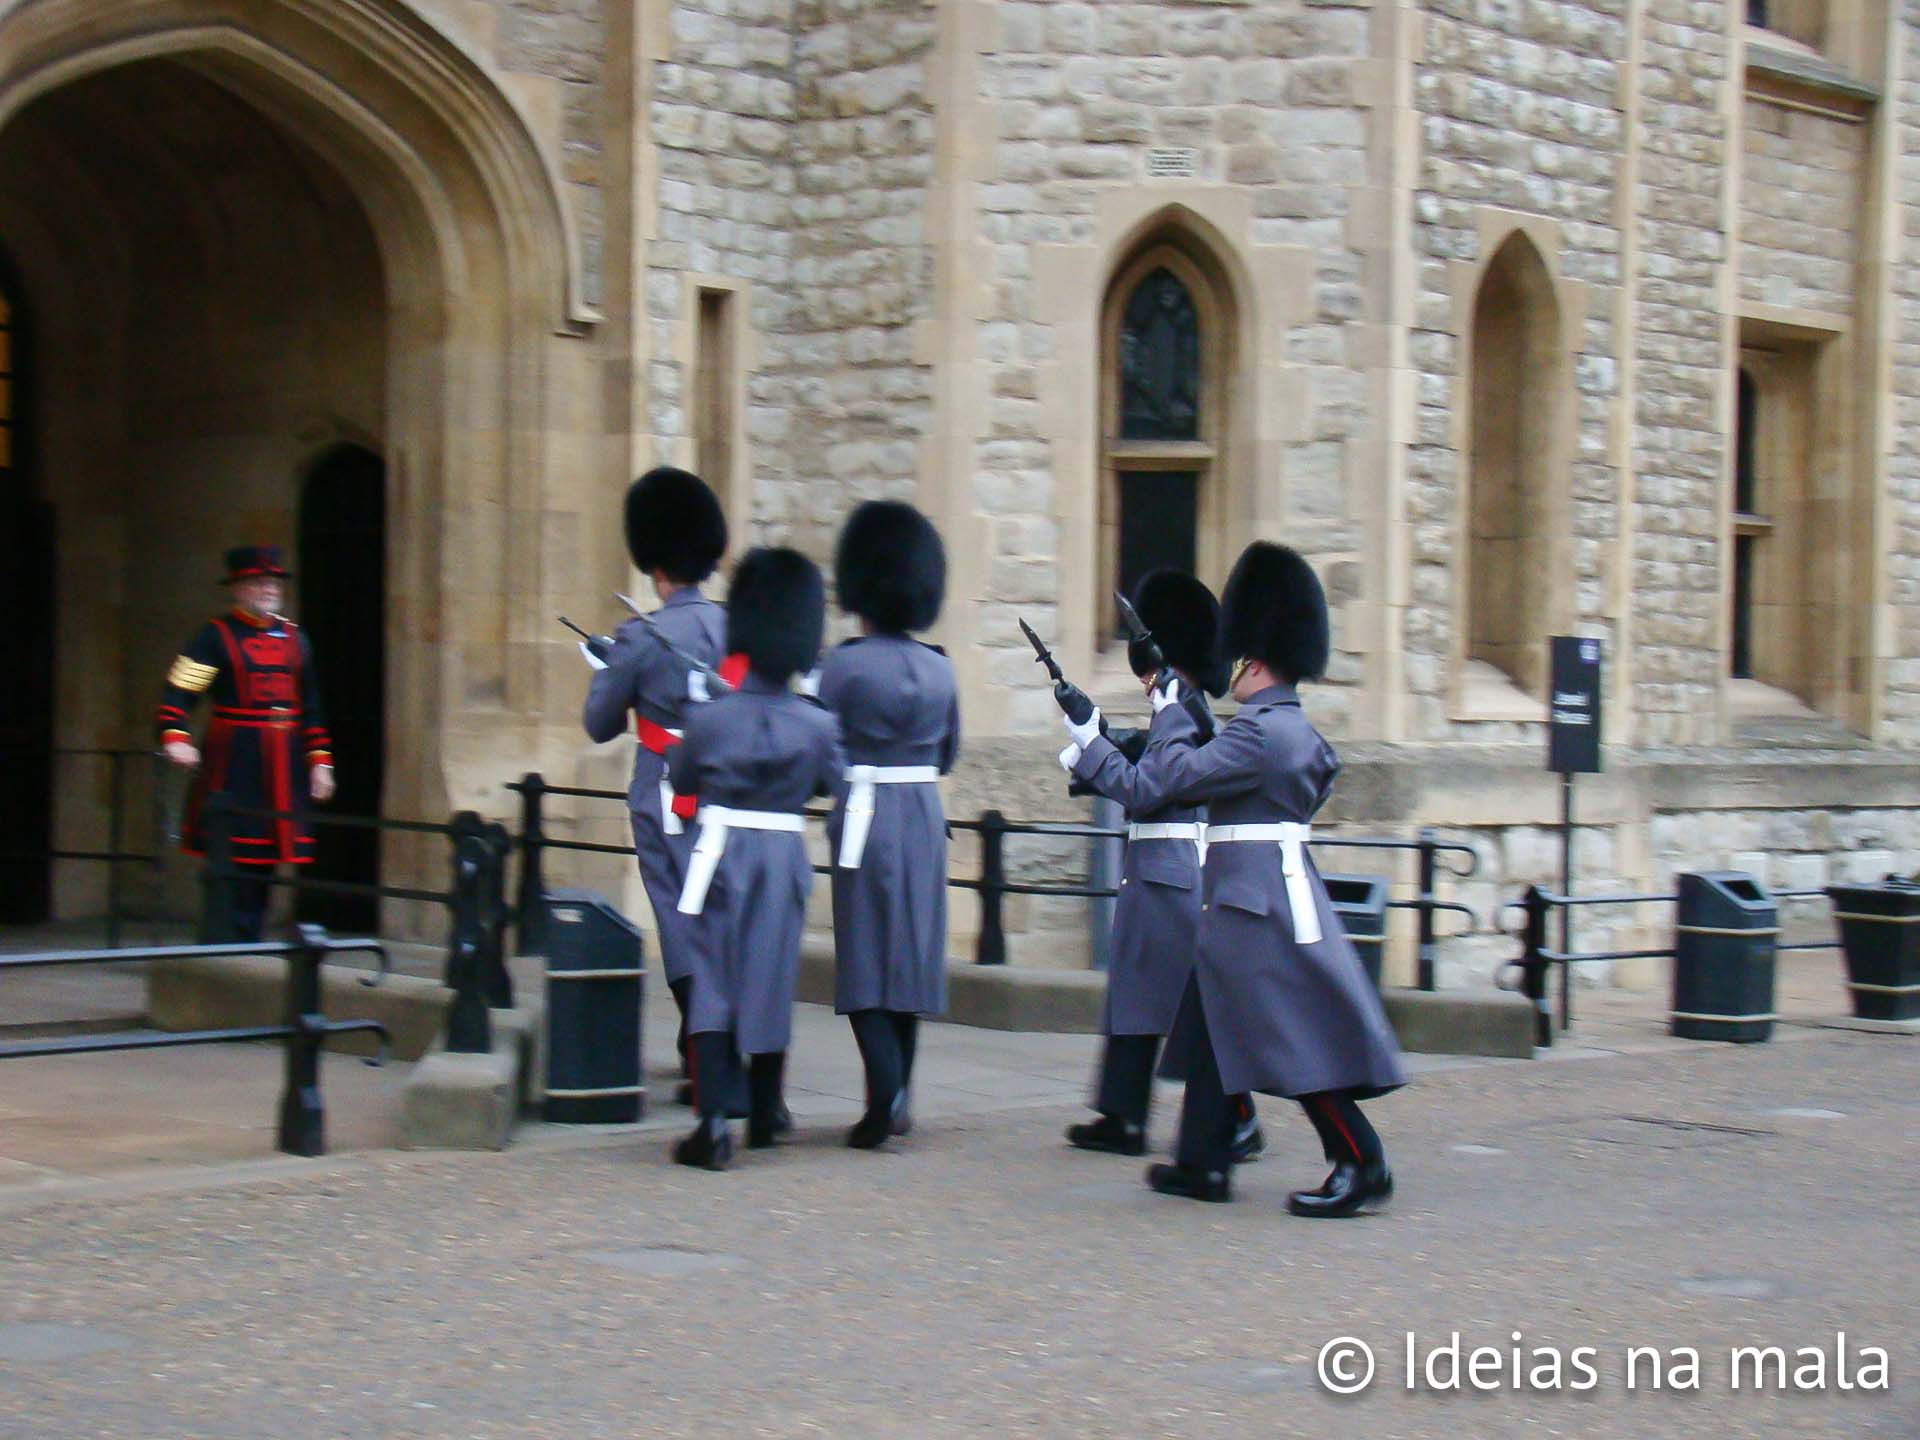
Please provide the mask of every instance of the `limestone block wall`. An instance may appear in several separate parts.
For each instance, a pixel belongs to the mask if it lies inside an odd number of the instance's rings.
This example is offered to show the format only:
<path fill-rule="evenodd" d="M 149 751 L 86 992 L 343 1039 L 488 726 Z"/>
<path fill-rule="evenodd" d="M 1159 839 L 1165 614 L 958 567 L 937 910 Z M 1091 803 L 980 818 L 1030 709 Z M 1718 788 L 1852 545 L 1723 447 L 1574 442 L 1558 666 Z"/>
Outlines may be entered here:
<path fill-rule="evenodd" d="M 1610 298 L 1622 282 L 1620 166 L 1624 134 L 1619 92 L 1627 46 L 1626 5 L 1616 0 L 1503 8 L 1459 0 L 1442 0 L 1427 10 L 1415 83 L 1421 149 L 1413 199 L 1417 290 L 1410 356 L 1418 377 L 1415 433 L 1408 452 L 1406 512 L 1410 530 L 1411 600 L 1402 624 L 1412 733 L 1419 738 L 1511 739 L 1539 728 L 1455 723 L 1448 700 L 1464 605 L 1456 561 L 1463 532 L 1460 506 L 1471 481 L 1465 414 L 1470 396 L 1465 353 L 1477 289 L 1498 246 L 1518 227 L 1530 238 L 1554 279 L 1556 316 L 1528 318 L 1568 327 L 1571 436 L 1567 444 L 1574 618 L 1581 632 L 1612 638 L 1614 621 L 1606 584 L 1622 523 L 1620 477 L 1610 442 L 1622 344 Z"/>
<path fill-rule="evenodd" d="M 1647 0 L 1638 69 L 1641 155 L 1633 204 L 1638 243 L 1633 316 L 1636 378 L 1631 447 L 1637 505 L 1631 579 L 1634 609 L 1632 699 L 1643 744 L 1683 743 L 1711 739 L 1718 691 L 1721 575 L 1719 505 L 1729 443 L 1723 399 L 1730 366 L 1721 279 L 1728 260 L 1725 216 L 1729 138 L 1722 94 L 1729 81 L 1728 10 L 1709 0 Z"/>
<path fill-rule="evenodd" d="M 599 305 L 603 291 L 606 176 L 604 167 L 606 123 L 605 62 L 607 31 L 604 0 L 487 0 L 495 11 L 495 55 L 498 65 L 510 73 L 537 77 L 557 83 L 561 179 L 579 231 L 582 265 L 581 293 L 588 304 Z"/>
<path fill-rule="evenodd" d="M 1021 614 L 1083 661 L 1102 610 L 1092 531 L 1099 482 L 1100 304 L 1139 231 L 1168 206 L 1188 205 L 1219 231 L 1207 240 L 1243 288 L 1268 292 L 1235 295 L 1241 382 L 1227 388 L 1240 413 L 1227 424 L 1259 439 L 1219 458 L 1208 480 L 1228 496 L 1227 551 L 1258 533 L 1282 534 L 1320 562 L 1339 603 L 1359 587 L 1352 559 L 1363 548 L 1351 488 L 1382 407 L 1364 363 L 1363 328 L 1380 320 L 1377 275 L 1354 230 L 1359 197 L 1381 182 L 1371 111 L 1381 87 L 1367 7 L 1258 1 L 1226 5 L 1031 0 L 998 5 L 978 58 L 979 80 L 974 231 L 980 287 L 974 343 L 978 415 L 967 466 L 985 554 L 975 637 L 1001 729 L 1045 733 L 1057 722 L 1013 622 Z M 1149 150 L 1192 151 L 1193 176 L 1174 182 L 1149 177 Z M 1343 654 L 1332 677 L 1338 686 L 1357 682 L 1360 667 Z M 1202 577 L 1218 586 L 1230 552 Z"/>
<path fill-rule="evenodd" d="M 795 111 L 792 0 L 685 0 L 670 7 L 670 50 L 651 70 L 652 100 L 648 123 L 657 169 L 655 236 L 646 244 L 645 325 L 651 336 L 647 393 L 655 463 L 690 461 L 694 308 L 689 285 L 696 276 L 746 285 L 746 387 L 755 515 L 777 522 L 791 505 L 793 478 L 787 447 L 792 385 L 778 377 L 782 362 L 765 338 L 787 333 L 791 314 L 793 172 L 789 151 Z"/>
<path fill-rule="evenodd" d="M 918 352 L 918 326 L 934 309 L 934 262 L 928 227 L 928 193 L 935 167 L 932 56 L 939 27 L 934 0 L 874 0 L 860 5 L 800 0 L 795 13 L 796 121 L 791 134 L 793 257 L 790 331 L 780 346 L 797 418 L 784 437 L 796 485 L 778 510 L 778 524 L 791 542 L 827 561 L 840 523 L 851 506 L 871 497 L 915 499 L 923 440 L 932 424 L 933 368 Z"/>
<path fill-rule="evenodd" d="M 1885 462 L 1888 493 L 1889 556 L 1887 573 L 1894 658 L 1886 665 L 1885 734 L 1889 744 L 1920 746 L 1920 267 L 1909 263 L 1892 266 L 1889 278 L 1891 335 L 1892 440 Z M 1897 69 L 1895 140 L 1903 156 L 1920 155 L 1920 2 L 1901 6 L 1903 43 Z M 1898 167 L 1897 194 L 1903 221 L 1896 233 L 1907 238 L 1920 215 L 1920 168 L 1908 158 Z"/>
<path fill-rule="evenodd" d="M 1847 315 L 1854 313 L 1867 129 L 1863 125 L 1776 105 L 1763 97 L 1749 96 L 1744 104 L 1740 232 L 1739 296 L 1742 301 Z"/>

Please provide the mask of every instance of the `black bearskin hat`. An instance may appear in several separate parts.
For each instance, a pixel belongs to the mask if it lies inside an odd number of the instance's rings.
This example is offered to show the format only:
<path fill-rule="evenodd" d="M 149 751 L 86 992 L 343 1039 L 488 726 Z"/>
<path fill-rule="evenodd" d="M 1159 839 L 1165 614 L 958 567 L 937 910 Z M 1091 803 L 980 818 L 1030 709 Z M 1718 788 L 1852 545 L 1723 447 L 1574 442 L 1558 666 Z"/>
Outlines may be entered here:
<path fill-rule="evenodd" d="M 727 600 L 727 652 L 746 654 L 750 668 L 765 680 L 780 683 L 813 667 L 820 653 L 825 623 L 825 595 L 823 578 L 813 562 L 790 548 L 762 548 L 751 549 L 736 566 Z"/>
<path fill-rule="evenodd" d="M 942 540 L 930 521 L 914 507 L 903 502 L 875 500 L 858 505 L 849 518 L 838 541 L 835 565 L 835 583 L 841 608 L 860 616 L 882 631 L 902 633 L 928 629 L 938 617 L 944 596 L 946 564 Z"/>
<path fill-rule="evenodd" d="M 1293 682 L 1319 679 L 1329 665 L 1331 642 L 1328 608 L 1322 584 L 1308 562 L 1291 548 L 1257 540 L 1239 556 L 1221 598 L 1220 649 L 1229 660 L 1244 657 L 1258 660 L 1277 675 Z"/>
<path fill-rule="evenodd" d="M 1134 605 L 1144 625 L 1150 630 L 1166 663 L 1190 676 L 1216 698 L 1226 692 L 1229 668 L 1217 648 L 1220 606 L 1211 592 L 1197 577 L 1172 569 L 1158 569 L 1145 576 L 1135 590 Z"/>
<path fill-rule="evenodd" d="M 645 574 L 659 569 L 680 584 L 698 584 L 712 574 L 726 548 L 728 536 L 724 514 L 714 493 L 702 480 L 687 471 L 665 466 L 650 470 L 630 486 L 625 500 L 625 524 L 628 547 L 635 566 Z"/>

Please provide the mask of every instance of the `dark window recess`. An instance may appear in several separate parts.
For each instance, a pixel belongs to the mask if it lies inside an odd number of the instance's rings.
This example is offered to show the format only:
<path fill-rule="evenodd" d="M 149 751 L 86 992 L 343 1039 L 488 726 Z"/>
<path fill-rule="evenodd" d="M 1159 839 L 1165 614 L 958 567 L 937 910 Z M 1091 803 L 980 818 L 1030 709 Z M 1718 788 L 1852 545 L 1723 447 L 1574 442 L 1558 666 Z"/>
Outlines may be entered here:
<path fill-rule="evenodd" d="M 1750 26 L 1758 28 L 1768 28 L 1768 7 L 1767 0 L 1747 0 L 1746 12 L 1747 22 Z"/>
<path fill-rule="evenodd" d="M 372 815 L 379 813 L 384 761 L 385 592 L 385 472 L 380 456 L 357 445 L 340 445 L 319 459 L 305 485 L 300 510 L 300 619 L 312 645 L 321 700 L 332 736 L 338 792 L 321 814 Z M 379 831 L 319 824 L 313 877 L 328 881 L 374 885 L 379 879 Z M 378 924 L 378 902 L 371 897 L 315 892 L 301 895 L 300 917 L 354 933 L 372 933 Z"/>
<path fill-rule="evenodd" d="M 1131 597 L 1141 579 L 1156 568 L 1169 567 L 1191 574 L 1196 567 L 1198 476 L 1194 472 L 1138 471 L 1119 474 L 1120 511 L 1119 587 Z M 1126 633 L 1116 605 L 1111 618 L 1117 635 Z"/>
<path fill-rule="evenodd" d="M 1757 500 L 1757 469 L 1758 387 L 1752 375 L 1743 369 L 1738 372 L 1735 447 L 1735 498 L 1736 524 L 1755 513 Z M 1753 580 L 1757 535 L 1737 532 L 1734 539 L 1734 563 L 1729 674 L 1734 678 L 1753 679 L 1752 650 Z"/>
<path fill-rule="evenodd" d="M 1198 400 L 1201 384 L 1198 315 L 1190 292 L 1167 268 L 1158 268 L 1138 284 L 1126 306 L 1120 336 L 1121 397 L 1120 438 L 1146 440 L 1190 440 L 1198 438 Z"/>
<path fill-rule="evenodd" d="M 1756 510 L 1757 471 L 1756 464 L 1757 419 L 1757 386 L 1751 374 L 1743 369 L 1738 374 L 1738 405 L 1736 421 L 1736 511 L 1753 514 Z"/>
<path fill-rule="evenodd" d="M 1755 537 L 1750 535 L 1735 536 L 1734 548 L 1733 606 L 1730 673 L 1733 678 L 1752 679 L 1752 595 Z"/>

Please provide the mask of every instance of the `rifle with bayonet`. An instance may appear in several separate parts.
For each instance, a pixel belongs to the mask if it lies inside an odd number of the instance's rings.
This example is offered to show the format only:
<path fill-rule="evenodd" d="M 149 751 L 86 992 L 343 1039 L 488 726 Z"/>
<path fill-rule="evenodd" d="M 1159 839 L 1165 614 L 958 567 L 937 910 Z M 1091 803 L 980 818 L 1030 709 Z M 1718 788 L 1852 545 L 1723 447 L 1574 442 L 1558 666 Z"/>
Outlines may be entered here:
<path fill-rule="evenodd" d="M 1165 666 L 1164 655 L 1152 632 L 1144 623 L 1134 606 L 1123 593 L 1116 591 L 1115 596 L 1120 615 L 1129 633 L 1128 655 L 1129 665 L 1136 677 L 1144 679 L 1161 671 Z"/>
<path fill-rule="evenodd" d="M 1077 725 L 1083 723 L 1096 711 L 1093 702 L 1080 688 L 1066 679 L 1055 657 L 1024 619 L 1018 619 L 1019 628 L 1035 651 L 1036 662 L 1044 665 L 1054 684 L 1054 698 L 1064 714 Z M 1133 729 L 1117 730 L 1111 728 L 1103 714 L 1100 721 L 1100 731 L 1131 761 L 1137 763 L 1146 743 L 1146 731 Z M 1069 794 L 1091 793 L 1075 780 L 1069 787 Z"/>
<path fill-rule="evenodd" d="M 722 677 L 714 667 L 696 657 L 675 642 L 662 631 L 649 613 L 642 610 L 634 599 L 623 593 L 616 593 L 615 597 L 670 655 L 687 665 L 690 670 L 703 673 L 706 678 L 706 687 L 710 695 L 731 692 L 736 687 Z"/>

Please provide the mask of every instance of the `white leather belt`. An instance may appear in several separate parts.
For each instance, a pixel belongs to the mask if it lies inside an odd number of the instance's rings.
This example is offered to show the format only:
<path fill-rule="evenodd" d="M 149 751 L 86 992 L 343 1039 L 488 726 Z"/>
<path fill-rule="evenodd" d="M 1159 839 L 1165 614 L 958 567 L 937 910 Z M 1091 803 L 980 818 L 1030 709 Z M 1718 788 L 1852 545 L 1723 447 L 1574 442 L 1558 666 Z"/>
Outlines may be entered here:
<path fill-rule="evenodd" d="M 729 830 L 738 829 L 804 834 L 804 816 L 795 813 L 737 809 L 702 803 L 698 813 L 700 831 L 690 858 L 688 871 L 676 909 L 679 913 L 693 915 L 702 913 L 711 882 L 724 849 Z"/>
<path fill-rule="evenodd" d="M 664 834 L 677 835 L 684 833 L 684 822 L 674 813 L 672 808 L 675 792 L 665 773 L 666 758 L 662 756 L 663 772 L 659 787 Z M 684 738 L 683 730 L 664 726 L 667 733 L 678 739 Z"/>
<path fill-rule="evenodd" d="M 1204 864 L 1206 849 L 1206 825 L 1196 822 L 1129 822 L 1126 829 L 1128 843 L 1144 840 L 1184 840 L 1194 843 L 1200 863 Z"/>
<path fill-rule="evenodd" d="M 861 865 L 875 807 L 875 786 L 882 784 L 935 784 L 941 776 L 935 766 L 884 766 L 857 764 L 848 766 L 845 774 L 850 786 L 844 809 L 840 851 L 837 863 L 839 868 L 858 869 Z"/>
<path fill-rule="evenodd" d="M 1206 825 L 1204 843 L 1207 847 L 1223 843 L 1264 842 L 1280 846 L 1288 902 L 1297 942 L 1304 944 L 1318 943 L 1323 937 L 1305 859 L 1305 847 L 1312 839 L 1311 825 L 1295 822 Z"/>

